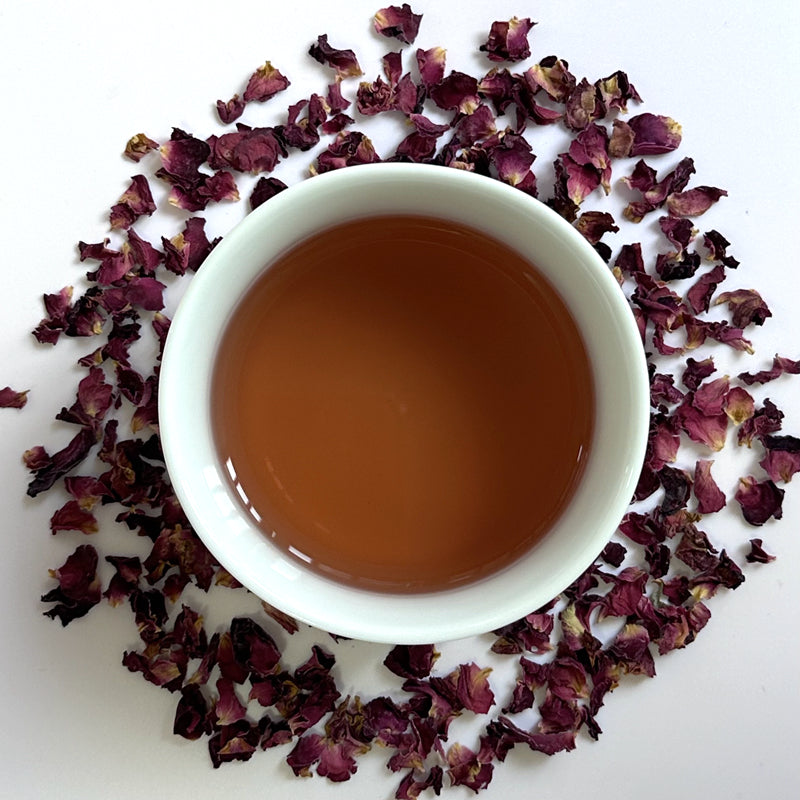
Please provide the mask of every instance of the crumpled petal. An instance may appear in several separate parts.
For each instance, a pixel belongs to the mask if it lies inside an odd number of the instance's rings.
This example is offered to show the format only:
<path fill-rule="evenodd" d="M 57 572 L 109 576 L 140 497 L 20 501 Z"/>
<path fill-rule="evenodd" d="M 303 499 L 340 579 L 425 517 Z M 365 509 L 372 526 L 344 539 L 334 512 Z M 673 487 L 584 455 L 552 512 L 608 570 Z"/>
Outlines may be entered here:
<path fill-rule="evenodd" d="M 743 517 L 750 524 L 756 526 L 762 525 L 771 518 L 780 519 L 782 515 L 782 502 L 785 493 L 783 489 L 778 488 L 772 480 L 758 481 L 754 476 L 748 476 L 739 479 L 739 486 L 735 494 L 735 498 L 740 505 Z"/>
<path fill-rule="evenodd" d="M 417 36 L 423 14 L 415 14 L 407 2 L 401 6 L 391 6 L 381 9 L 374 15 L 373 26 L 377 33 L 389 38 L 395 38 L 406 44 L 412 44 Z"/>
<path fill-rule="evenodd" d="M 529 57 L 531 53 L 527 35 L 536 23 L 528 18 L 519 19 L 515 16 L 507 21 L 497 21 L 493 22 L 486 42 L 480 46 L 479 50 L 486 53 L 487 57 L 493 61 L 507 61 L 514 62 L 523 60 Z"/>

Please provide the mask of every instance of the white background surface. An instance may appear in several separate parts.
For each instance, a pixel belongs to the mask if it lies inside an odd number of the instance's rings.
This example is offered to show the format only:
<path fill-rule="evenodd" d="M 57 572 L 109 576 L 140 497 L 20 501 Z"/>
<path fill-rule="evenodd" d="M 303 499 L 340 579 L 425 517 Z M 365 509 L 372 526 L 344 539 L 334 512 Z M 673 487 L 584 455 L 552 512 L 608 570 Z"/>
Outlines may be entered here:
<path fill-rule="evenodd" d="M 138 169 L 119 156 L 128 136 L 140 131 L 164 140 L 173 124 L 203 137 L 218 130 L 211 103 L 243 89 L 248 74 L 268 58 L 294 82 L 270 109 L 271 114 L 326 84 L 328 74 L 304 53 L 318 34 L 327 32 L 335 46 L 354 47 L 370 81 L 380 72 L 379 57 L 393 45 L 372 35 L 368 22 L 380 3 L 352 0 L 346 3 L 141 2 L 133 4 L 36 2 L 5 4 L 0 8 L 0 69 L 3 103 L 0 131 L 2 268 L 0 385 L 32 390 L 25 411 L 0 410 L 2 557 L 0 564 L 0 797 L 19 798 L 276 797 L 391 797 L 400 777 L 388 773 L 380 753 L 360 760 L 358 774 L 347 784 L 295 780 L 283 761 L 287 750 L 256 754 L 250 762 L 211 769 L 204 743 L 189 743 L 171 735 L 175 699 L 119 666 L 122 652 L 139 646 L 130 613 L 103 605 L 65 630 L 42 616 L 38 596 L 52 586 L 46 574 L 82 541 L 81 533 L 49 535 L 48 518 L 64 499 L 56 491 L 29 502 L 20 454 L 35 443 L 54 447 L 65 430 L 51 420 L 61 406 L 71 404 L 80 372 L 71 364 L 92 345 L 65 341 L 54 349 L 38 347 L 28 332 L 42 316 L 40 295 L 78 280 L 86 268 L 75 259 L 75 242 L 102 240 L 107 211 Z M 724 288 L 759 288 L 775 315 L 754 337 L 758 355 L 741 369 L 767 367 L 774 351 L 800 358 L 800 303 L 796 265 L 798 82 L 799 7 L 794 3 L 594 2 L 546 3 L 418 0 L 412 7 L 425 15 L 416 47 L 447 46 L 449 67 L 479 73 L 490 65 L 473 53 L 495 19 L 529 15 L 540 23 L 531 34 L 534 61 L 553 52 L 569 61 L 573 73 L 594 78 L 625 69 L 652 111 L 672 115 L 684 125 L 681 155 L 692 155 L 699 169 L 694 182 L 722 186 L 731 193 L 706 219 L 726 235 L 743 266 Z M 711 600 L 712 620 L 693 645 L 656 661 L 655 680 L 627 680 L 609 698 L 598 719 L 605 732 L 595 744 L 582 735 L 576 751 L 546 759 L 517 747 L 482 797 L 696 798 L 792 798 L 800 779 L 797 666 L 800 655 L 800 491 L 789 485 L 782 522 L 751 531 L 730 514 L 704 525 L 716 543 L 741 556 L 741 541 L 758 534 L 779 560 L 746 568 L 746 584 Z M 351 643 L 336 647 L 341 690 L 379 693 L 397 685 L 379 665 L 387 648 Z M 800 379 L 783 378 L 767 392 L 786 412 L 785 433 L 800 433 Z M 231 593 L 199 601 L 211 627 L 256 605 Z M 442 669 L 466 658 L 482 662 L 490 637 L 446 648 Z M 239 206 L 219 209 L 210 232 L 224 233 L 243 211 Z M 287 658 L 300 663 L 315 635 L 287 643 Z M 106 553 L 114 552 L 114 530 L 92 541 Z M 472 793 L 462 787 L 444 791 L 445 797 L 466 798 Z"/>

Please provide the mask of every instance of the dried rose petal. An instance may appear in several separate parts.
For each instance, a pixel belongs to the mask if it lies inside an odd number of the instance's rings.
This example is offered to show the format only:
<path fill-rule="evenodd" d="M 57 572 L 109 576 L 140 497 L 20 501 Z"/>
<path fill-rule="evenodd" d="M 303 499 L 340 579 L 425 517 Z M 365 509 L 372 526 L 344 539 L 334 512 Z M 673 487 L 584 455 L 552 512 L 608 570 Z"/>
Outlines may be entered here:
<path fill-rule="evenodd" d="M 708 259 L 719 261 L 729 268 L 734 269 L 739 266 L 739 262 L 734 257 L 727 254 L 727 248 L 731 243 L 717 231 L 711 230 L 704 234 L 704 243 L 708 251 Z"/>
<path fill-rule="evenodd" d="M 790 482 L 793 475 L 800 471 L 800 439 L 790 435 L 777 436 L 773 435 L 766 435 L 761 440 L 766 450 L 766 455 L 759 463 L 773 482 L 780 480 L 786 483 Z"/>
<path fill-rule="evenodd" d="M 373 26 L 376 32 L 388 38 L 395 38 L 406 44 L 412 44 L 416 38 L 423 15 L 414 13 L 408 4 L 404 2 L 403 6 L 391 6 L 381 9 L 374 15 Z"/>
<path fill-rule="evenodd" d="M 630 82 L 626 73 L 618 70 L 605 78 L 599 79 L 595 84 L 607 109 L 617 109 L 623 112 L 627 111 L 627 101 L 641 102 L 641 98 L 635 88 Z"/>
<path fill-rule="evenodd" d="M 523 618 L 493 632 L 499 636 L 490 649 L 494 652 L 504 654 L 513 654 L 525 652 L 544 653 L 551 649 L 550 636 L 554 627 L 554 619 L 551 614 L 543 613 L 532 613 Z"/>
<path fill-rule="evenodd" d="M 198 169 L 206 160 L 211 152 L 208 144 L 175 127 L 170 140 L 160 147 L 162 166 L 164 173 L 177 180 L 185 181 L 192 184 L 197 181 Z"/>
<path fill-rule="evenodd" d="M 230 124 L 240 117 L 243 113 L 247 103 L 237 94 L 234 94 L 232 98 L 227 101 L 217 100 L 216 103 L 217 112 L 220 120 L 223 124 Z"/>
<path fill-rule="evenodd" d="M 252 725 L 246 720 L 241 720 L 230 725 L 221 727 L 209 740 L 209 754 L 213 765 L 216 769 L 223 763 L 234 761 L 245 761 L 252 757 L 260 740 L 260 731 L 256 725 Z"/>
<path fill-rule="evenodd" d="M 238 171 L 251 173 L 270 172 L 274 170 L 280 158 L 286 156 L 286 150 L 272 128 L 242 128 L 238 131 L 224 134 L 218 137 L 212 136 L 207 140 L 210 152 L 208 158 L 209 165 L 214 169 L 229 167 Z"/>
<path fill-rule="evenodd" d="M 760 482 L 752 476 L 747 476 L 739 479 L 739 486 L 735 494 L 735 498 L 740 505 L 744 519 L 752 525 L 759 526 L 763 524 L 772 517 L 779 520 L 782 516 L 782 505 L 784 490 L 777 487 L 773 481 L 769 480 Z"/>
<path fill-rule="evenodd" d="M 523 137 L 516 134 L 507 133 L 495 144 L 489 148 L 489 156 L 491 162 L 497 170 L 498 178 L 504 182 L 521 189 L 526 190 L 529 194 L 536 195 L 536 182 L 530 168 L 536 156 L 531 151 L 530 145 Z"/>
<path fill-rule="evenodd" d="M 494 703 L 494 694 L 490 686 L 488 678 L 492 668 L 480 668 L 475 663 L 471 662 L 457 667 L 447 678 L 453 686 L 455 695 L 461 707 L 474 713 L 487 713 Z"/>
<path fill-rule="evenodd" d="M 715 305 L 727 303 L 728 307 L 733 313 L 731 319 L 733 325 L 739 328 L 744 328 L 751 324 L 762 325 L 768 317 L 772 316 L 771 312 L 758 292 L 754 290 L 738 290 L 730 292 L 724 292 L 715 300 Z"/>
<path fill-rule="evenodd" d="M 436 765 L 431 767 L 428 773 L 423 776 L 418 775 L 414 770 L 407 773 L 398 786 L 395 795 L 396 800 L 416 800 L 426 789 L 431 788 L 437 796 L 441 793 L 443 782 L 443 770 L 441 766 Z"/>
<path fill-rule="evenodd" d="M 173 733 L 190 740 L 196 740 L 211 732 L 212 726 L 209 716 L 209 710 L 207 702 L 200 687 L 195 684 L 190 684 L 181 688 L 181 698 L 177 704 L 173 726 Z"/>
<path fill-rule="evenodd" d="M 534 84 L 544 90 L 551 99 L 562 104 L 571 95 L 576 86 L 575 76 L 569 71 L 568 63 L 554 56 L 550 56 L 529 68 L 524 75 L 526 81 L 530 84 Z"/>
<path fill-rule="evenodd" d="M 291 83 L 280 71 L 267 61 L 250 76 L 243 97 L 244 103 L 255 102 L 265 102 L 273 97 L 278 93 L 285 90 Z"/>
<path fill-rule="evenodd" d="M 681 256 L 697 235 L 697 231 L 689 219 L 669 216 L 659 218 L 659 225 L 663 233 L 676 249 L 675 256 Z"/>
<path fill-rule="evenodd" d="M 773 359 L 772 369 L 760 371 L 755 373 L 744 372 L 739 374 L 738 378 L 748 385 L 756 383 L 763 384 L 774 380 L 785 373 L 790 374 L 800 374 L 800 359 L 794 361 L 788 358 L 780 356 L 776 354 Z"/>
<path fill-rule="evenodd" d="M 514 62 L 523 60 L 529 57 L 531 53 L 527 35 L 536 23 L 527 18 L 520 19 L 514 16 L 509 21 L 497 21 L 493 22 L 486 42 L 480 46 L 479 50 L 486 53 L 488 58 L 493 61 L 507 61 Z"/>
<path fill-rule="evenodd" d="M 142 132 L 131 137 L 126 144 L 124 151 L 124 156 L 135 162 L 139 162 L 147 153 L 159 147 L 158 143 L 148 137 Z"/>
<path fill-rule="evenodd" d="M 729 418 L 725 412 L 708 414 L 693 404 L 690 397 L 677 408 L 676 414 L 682 428 L 693 441 L 703 444 L 718 452 L 724 446 Z"/>
<path fill-rule="evenodd" d="M 440 655 L 433 645 L 396 645 L 384 659 L 384 665 L 393 673 L 405 678 L 423 678 L 429 675 L 435 662 Z"/>
<path fill-rule="evenodd" d="M 754 538 L 750 540 L 751 547 L 750 551 L 746 556 L 746 560 L 750 563 L 768 563 L 775 560 L 775 556 L 768 553 L 763 549 L 763 540 L 759 538 Z"/>
<path fill-rule="evenodd" d="M 444 77 L 446 58 L 446 50 L 441 47 L 434 47 L 427 50 L 417 49 L 415 56 L 422 84 L 428 90 L 442 81 Z"/>
<path fill-rule="evenodd" d="M 726 400 L 725 411 L 734 424 L 739 425 L 754 416 L 755 411 L 755 403 L 753 398 L 746 390 L 741 387 L 733 387 L 729 392 Z"/>
<path fill-rule="evenodd" d="M 50 517 L 50 530 L 54 534 L 60 531 L 69 530 L 79 531 L 85 534 L 94 534 L 99 530 L 97 521 L 92 512 L 82 507 L 76 500 L 70 500 L 59 509 Z"/>
<path fill-rule="evenodd" d="M 725 269 L 723 265 L 717 264 L 713 269 L 701 276 L 695 284 L 687 291 L 686 296 L 687 302 L 690 308 L 696 313 L 701 313 L 709 309 L 711 298 L 719 283 L 725 279 Z"/>
<path fill-rule="evenodd" d="M 585 129 L 590 123 L 605 116 L 605 109 L 596 87 L 583 78 L 575 87 L 567 99 L 564 119 L 568 128 L 577 131 Z"/>
<path fill-rule="evenodd" d="M 456 110 L 464 114 L 471 114 L 480 104 L 480 99 L 478 95 L 478 83 L 477 79 L 462 72 L 452 71 L 448 76 L 430 88 L 429 93 L 431 98 L 437 106 L 445 110 Z"/>
<path fill-rule="evenodd" d="M 661 513 L 668 515 L 686 507 L 692 486 L 692 480 L 689 474 L 684 470 L 675 468 L 665 465 L 658 473 L 659 480 L 665 492 L 660 508 Z"/>
<path fill-rule="evenodd" d="M 41 601 L 56 604 L 44 613 L 54 620 L 57 616 L 64 626 L 88 613 L 101 599 L 100 581 L 96 574 L 98 559 L 97 551 L 90 545 L 81 545 L 68 557 L 63 565 L 57 569 L 49 570 L 50 576 L 58 581 L 59 586 L 42 596 Z"/>
<path fill-rule="evenodd" d="M 109 219 L 111 229 L 127 229 L 142 215 L 151 215 L 156 209 L 147 179 L 144 175 L 134 175 L 130 185 L 111 209 Z"/>
<path fill-rule="evenodd" d="M 689 390 L 697 390 L 704 380 L 717 370 L 711 357 L 698 361 L 690 357 L 686 363 L 687 365 L 681 377 L 683 383 Z"/>
<path fill-rule="evenodd" d="M 139 589 L 139 582 L 142 572 L 142 565 L 139 557 L 106 556 L 105 560 L 113 565 L 116 571 L 103 594 L 112 606 L 118 606 L 130 597 L 133 591 Z"/>
<path fill-rule="evenodd" d="M 624 212 L 625 217 L 634 222 L 639 222 L 647 214 L 663 205 L 670 194 L 680 192 L 688 183 L 691 176 L 695 171 L 694 163 L 691 158 L 683 158 L 661 181 L 657 180 L 656 172 L 643 161 L 637 162 L 631 176 L 622 179 L 630 188 L 640 191 L 643 195 L 642 200 L 629 203 Z M 608 147 L 613 156 L 613 138 Z"/>
<path fill-rule="evenodd" d="M 766 398 L 762 407 L 758 409 L 748 418 L 744 420 L 738 432 L 738 441 L 740 445 L 745 444 L 750 448 L 753 438 L 759 438 L 781 430 L 784 413 L 771 401 Z"/>
<path fill-rule="evenodd" d="M 52 455 L 37 459 L 35 467 L 30 467 L 34 473 L 34 477 L 28 486 L 27 493 L 30 497 L 34 497 L 50 488 L 59 478 L 67 474 L 85 458 L 97 441 L 97 435 L 91 427 L 82 427 L 69 443 L 59 451 Z"/>
<path fill-rule="evenodd" d="M 355 131 L 339 133 L 328 149 L 319 155 L 316 166 L 311 168 L 311 174 L 318 174 L 348 166 L 377 162 L 381 160 L 374 150 L 371 140 L 362 133 Z"/>
<path fill-rule="evenodd" d="M 574 225 L 591 244 L 597 244 L 606 233 L 619 231 L 619 227 L 615 223 L 613 216 L 609 212 L 592 211 L 588 211 L 581 214 Z"/>
<path fill-rule="evenodd" d="M 725 494 L 721 491 L 711 475 L 711 468 L 713 460 L 701 460 L 697 461 L 695 466 L 693 490 L 698 503 L 697 510 L 700 514 L 714 513 L 720 510 L 725 506 L 726 501 Z"/>
<path fill-rule="evenodd" d="M 364 74 L 353 51 L 349 49 L 338 49 L 329 45 L 327 34 L 323 34 L 318 37 L 316 44 L 311 46 L 308 52 L 317 61 L 334 69 L 339 80 L 350 77 L 357 77 Z"/>
<path fill-rule="evenodd" d="M 702 215 L 723 196 L 727 196 L 728 191 L 708 186 L 700 186 L 689 190 L 671 193 L 666 199 L 666 204 L 670 214 L 680 217 L 689 217 Z"/>
<path fill-rule="evenodd" d="M 291 635 L 295 634 L 299 630 L 299 626 L 297 622 L 293 617 L 263 601 L 261 604 L 264 611 L 277 622 L 285 631 Z M 218 570 L 215 584 L 220 586 L 221 580 L 220 571 Z M 237 584 L 239 583 L 233 579 Z"/>
<path fill-rule="evenodd" d="M 27 396 L 30 390 L 17 391 L 8 386 L 0 390 L 0 408 L 12 408 L 21 409 L 27 404 Z"/>
<path fill-rule="evenodd" d="M 463 785 L 477 793 L 488 786 L 492 778 L 493 768 L 491 761 L 485 762 L 479 761 L 477 754 L 467 747 L 456 742 L 449 747 L 446 756 L 448 765 L 447 772 L 452 786 Z"/>
<path fill-rule="evenodd" d="M 643 113 L 630 118 L 627 123 L 634 135 L 632 144 L 628 155 L 632 157 L 647 155 L 657 155 L 673 151 L 680 145 L 682 134 L 681 125 L 669 117 L 647 113 Z"/>

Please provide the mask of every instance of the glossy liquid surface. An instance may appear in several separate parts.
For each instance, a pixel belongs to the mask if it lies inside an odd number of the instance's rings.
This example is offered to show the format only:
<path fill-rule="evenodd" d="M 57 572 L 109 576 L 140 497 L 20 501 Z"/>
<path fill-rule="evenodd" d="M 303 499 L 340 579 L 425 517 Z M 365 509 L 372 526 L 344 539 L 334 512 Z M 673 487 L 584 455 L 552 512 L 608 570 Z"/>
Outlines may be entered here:
<path fill-rule="evenodd" d="M 591 373 L 580 334 L 557 293 L 528 262 L 498 242 L 471 229 L 429 218 L 398 216 L 360 220 L 325 231 L 281 257 L 259 278 L 230 321 L 215 362 L 212 414 L 217 448 L 239 497 L 269 538 L 293 556 L 333 579 L 382 591 L 437 591 L 486 576 L 511 563 L 543 536 L 562 512 L 579 479 L 591 442 L 594 408 Z"/>

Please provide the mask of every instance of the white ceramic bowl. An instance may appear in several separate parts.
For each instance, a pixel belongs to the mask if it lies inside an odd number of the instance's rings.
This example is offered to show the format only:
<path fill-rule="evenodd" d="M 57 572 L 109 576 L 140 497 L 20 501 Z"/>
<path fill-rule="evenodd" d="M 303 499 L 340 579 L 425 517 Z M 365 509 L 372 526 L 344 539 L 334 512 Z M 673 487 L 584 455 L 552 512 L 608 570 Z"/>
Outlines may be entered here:
<path fill-rule="evenodd" d="M 160 379 L 159 422 L 166 463 L 176 494 L 194 528 L 215 557 L 255 595 L 302 621 L 346 637 L 389 643 L 431 643 L 487 632 L 532 612 L 565 589 L 593 562 L 614 531 L 632 497 L 644 456 L 649 419 L 649 384 L 641 341 L 628 304 L 605 263 L 574 228 L 545 205 L 498 181 L 452 168 L 390 163 L 352 167 L 313 177 L 277 195 L 248 215 L 210 254 L 180 302 L 167 338 Z M 233 308 L 266 264 L 314 232 L 357 217 L 381 214 L 427 215 L 457 221 L 499 238 L 536 264 L 562 296 L 582 332 L 592 367 L 596 401 L 594 435 L 590 455 L 578 491 L 552 530 L 518 561 L 479 582 L 430 594 L 387 594 L 349 587 L 312 572 L 274 546 L 237 502 L 216 454 L 210 416 L 211 377 L 217 345 Z"/>

